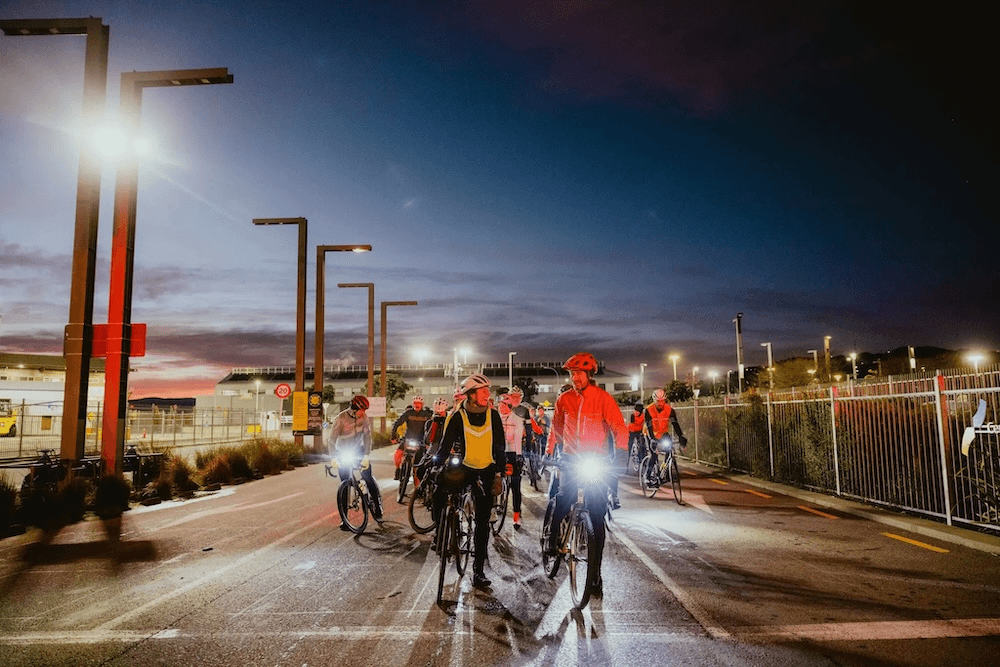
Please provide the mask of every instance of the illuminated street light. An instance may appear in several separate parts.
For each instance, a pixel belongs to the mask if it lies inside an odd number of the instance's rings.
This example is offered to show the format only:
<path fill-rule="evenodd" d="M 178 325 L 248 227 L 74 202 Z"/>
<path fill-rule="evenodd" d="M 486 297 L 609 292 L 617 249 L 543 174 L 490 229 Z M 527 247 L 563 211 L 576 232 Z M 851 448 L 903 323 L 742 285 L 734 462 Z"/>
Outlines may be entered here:
<path fill-rule="evenodd" d="M 424 362 L 428 354 L 428 350 L 425 348 L 418 348 L 412 351 L 417 360 L 419 367 L 423 367 Z"/>
<path fill-rule="evenodd" d="M 367 395 L 370 397 L 374 396 L 374 383 L 373 385 L 374 369 L 374 284 L 369 282 L 367 283 L 339 283 L 338 288 L 368 288 L 368 351 L 367 374 Z"/>
<path fill-rule="evenodd" d="M 316 285 L 315 359 L 314 366 L 314 391 L 322 394 L 324 387 L 324 358 L 325 298 L 325 256 L 327 252 L 367 252 L 372 250 L 372 246 L 365 244 L 351 244 L 347 245 L 320 245 L 316 247 L 317 252 L 316 263 L 317 268 Z M 320 433 L 314 435 L 313 447 L 315 453 L 323 452 L 323 437 Z"/>
<path fill-rule="evenodd" d="M 252 220 L 253 224 L 258 226 L 281 225 L 298 225 L 298 245 L 296 319 L 295 379 L 295 392 L 304 392 L 305 339 L 306 317 L 306 287 L 307 265 L 307 219 L 301 218 L 256 218 Z M 294 435 L 295 444 L 301 445 L 303 441 L 301 435 Z"/>
<path fill-rule="evenodd" d="M 857 364 L 856 366 L 857 353 L 852 352 L 849 356 L 852 363 L 852 375 L 854 380 L 857 381 Z"/>
<path fill-rule="evenodd" d="M 65 377 L 60 455 L 62 460 L 75 461 L 83 458 L 88 408 L 89 376 L 93 339 L 93 317 L 101 176 L 101 164 L 94 146 L 85 141 L 80 150 L 68 319 L 64 336 Z M 9 36 L 86 35 L 83 87 L 83 123 L 85 136 L 91 134 L 103 118 L 105 110 L 109 28 L 100 18 L 0 20 L 0 31 Z"/>
<path fill-rule="evenodd" d="M 648 363 L 640 363 L 640 380 L 639 384 L 640 392 L 640 402 L 644 402 L 644 370 Z"/>
<path fill-rule="evenodd" d="M 382 301 L 381 306 L 380 343 L 381 350 L 380 365 L 380 392 L 383 399 L 387 397 L 386 377 L 387 321 L 387 308 L 391 306 L 418 306 L 418 301 Z M 384 433 L 386 425 L 386 420 L 384 416 L 381 418 L 380 430 Z M 386 405 L 386 413 L 388 410 L 389 405 Z"/>
<path fill-rule="evenodd" d="M 677 354 L 672 354 L 667 358 L 672 362 L 673 368 L 673 379 L 676 383 L 677 379 L 677 363 L 681 356 Z"/>
<path fill-rule="evenodd" d="M 831 336 L 827 335 L 824 338 L 825 371 L 828 381 L 831 376 L 831 369 L 830 346 Z"/>
<path fill-rule="evenodd" d="M 129 359 L 132 341 L 131 315 L 138 178 L 138 158 L 131 153 L 120 162 L 116 177 L 112 247 L 111 256 L 102 446 L 102 456 L 109 474 L 121 475 L 127 408 Z M 162 87 L 232 83 L 233 77 L 226 68 L 213 68 L 122 73 L 120 87 L 120 117 L 127 132 L 133 137 L 138 131 L 143 90 L 148 87 Z"/>
<path fill-rule="evenodd" d="M 978 369 L 979 365 L 984 359 L 984 355 L 978 352 L 974 352 L 967 355 L 967 360 L 972 362 L 974 366 L 974 372 L 978 374 Z"/>
<path fill-rule="evenodd" d="M 709 370 L 709 375 L 712 380 L 713 386 L 712 392 L 713 398 L 716 394 L 717 380 L 719 376 L 719 372 L 715 369 Z"/>

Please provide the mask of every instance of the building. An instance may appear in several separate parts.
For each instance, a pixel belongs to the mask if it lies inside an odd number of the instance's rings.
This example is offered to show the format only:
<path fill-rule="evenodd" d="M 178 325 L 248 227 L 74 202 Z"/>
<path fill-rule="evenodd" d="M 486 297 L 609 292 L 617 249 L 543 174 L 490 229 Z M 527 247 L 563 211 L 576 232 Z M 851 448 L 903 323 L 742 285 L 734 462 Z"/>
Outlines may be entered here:
<path fill-rule="evenodd" d="M 61 356 L 47 355 L 0 353 L 0 398 L 10 398 L 13 404 L 42 405 L 57 402 L 61 405 L 64 398 L 64 392 L 66 368 L 65 358 Z M 88 402 L 96 406 L 103 399 L 105 362 L 103 358 L 92 358 L 90 364 Z"/>
<path fill-rule="evenodd" d="M 511 368 L 506 362 L 478 364 L 436 364 L 386 365 L 387 371 L 400 374 L 405 382 L 413 387 L 406 398 L 386 407 L 391 412 L 402 412 L 412 395 L 422 395 L 428 407 L 440 396 L 451 401 L 456 387 L 464 378 L 473 373 L 481 373 L 490 378 L 495 387 L 508 387 L 511 371 L 515 380 L 530 377 L 538 384 L 539 390 L 535 402 L 554 401 L 561 387 L 570 382 L 568 373 L 561 369 L 562 361 L 554 362 L 515 362 Z M 295 367 L 264 367 L 259 368 L 235 368 L 217 384 L 214 395 L 198 397 L 198 408 L 220 408 L 238 409 L 244 407 L 275 413 L 282 407 L 273 390 L 280 384 L 294 385 Z M 367 395 L 368 365 L 324 366 L 324 386 L 333 385 L 337 403 L 345 403 L 355 394 Z M 613 394 L 638 389 L 633 384 L 631 377 L 608 369 L 600 362 L 594 378 L 597 385 Z M 305 366 L 304 373 L 306 387 L 314 384 L 314 366 Z M 381 371 L 377 366 L 374 370 L 376 381 Z"/>

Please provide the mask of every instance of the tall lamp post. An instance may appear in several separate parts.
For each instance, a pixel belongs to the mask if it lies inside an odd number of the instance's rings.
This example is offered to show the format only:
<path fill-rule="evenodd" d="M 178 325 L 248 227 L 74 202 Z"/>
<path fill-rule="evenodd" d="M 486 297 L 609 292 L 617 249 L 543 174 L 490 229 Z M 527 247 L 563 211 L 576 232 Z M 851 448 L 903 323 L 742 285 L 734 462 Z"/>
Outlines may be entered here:
<path fill-rule="evenodd" d="M 374 356 L 374 283 L 338 283 L 338 288 L 368 288 L 368 350 L 367 373 L 367 395 L 371 398 L 374 394 L 373 374 Z"/>
<path fill-rule="evenodd" d="M 831 363 L 830 342 L 832 337 L 827 334 L 824 338 L 825 371 L 826 372 L 827 380 L 830 381 L 831 379 Z"/>
<path fill-rule="evenodd" d="M 508 362 L 509 378 L 508 391 L 513 390 L 513 358 L 518 352 L 508 352 Z"/>
<path fill-rule="evenodd" d="M 773 370 L 773 365 L 772 346 L 771 342 L 765 342 L 760 345 L 767 348 L 768 369 L 769 375 L 769 387 L 772 392 L 774 387 Z"/>
<path fill-rule="evenodd" d="M 94 146 L 87 140 L 81 146 L 79 161 L 68 322 L 64 336 L 64 354 L 66 366 L 60 455 L 63 460 L 80 460 L 83 456 L 88 408 L 89 376 L 93 337 L 93 314 L 101 177 L 101 165 Z M 83 121 L 85 136 L 89 137 L 102 118 L 105 110 L 109 29 L 100 18 L 5 20 L 0 22 L 0 29 L 7 36 L 86 35 L 83 89 Z"/>
<path fill-rule="evenodd" d="M 667 358 L 672 362 L 673 370 L 673 379 L 676 383 L 677 379 L 677 362 L 680 358 L 680 355 L 676 354 L 672 354 Z"/>
<path fill-rule="evenodd" d="M 387 394 L 386 387 L 386 362 L 387 308 L 391 306 L 418 306 L 418 301 L 382 301 L 381 306 L 380 343 L 380 393 L 382 398 L 386 399 Z M 385 429 L 386 419 L 383 415 L 381 422 L 380 430 L 384 433 Z M 384 407 L 388 412 L 388 404 Z"/>
<path fill-rule="evenodd" d="M 131 314 L 138 177 L 138 160 L 133 151 L 120 162 L 116 177 L 109 297 L 107 349 L 103 419 L 102 456 L 108 472 L 121 475 L 127 409 L 129 357 L 131 352 L 132 335 Z M 135 72 L 121 73 L 120 96 L 121 118 L 128 135 L 134 136 L 138 133 L 143 89 L 150 87 L 160 87 L 232 83 L 233 79 L 227 68 Z"/>
<path fill-rule="evenodd" d="M 322 394 L 324 386 L 324 352 L 325 304 L 325 256 L 327 252 L 366 252 L 372 250 L 372 246 L 365 244 L 351 244 L 349 245 L 318 245 L 316 261 L 317 271 L 316 279 L 315 340 L 314 391 Z M 314 452 L 318 453 L 323 450 L 323 437 L 321 433 L 313 436 L 313 442 Z"/>
<path fill-rule="evenodd" d="M 648 363 L 640 363 L 640 402 L 644 402 L 644 370 Z"/>
<path fill-rule="evenodd" d="M 855 382 L 857 381 L 857 366 L 856 362 L 857 358 L 857 353 L 852 353 L 848 356 L 851 360 L 852 364 L 852 375 Z"/>
<path fill-rule="evenodd" d="M 739 395 L 743 394 L 743 383 L 745 376 L 745 369 L 743 352 L 742 333 L 742 321 L 743 313 L 739 312 L 733 322 L 735 323 L 736 331 L 737 359 L 738 385 Z"/>
<path fill-rule="evenodd" d="M 305 339 L 306 315 L 307 240 L 307 218 L 256 218 L 252 220 L 253 224 L 261 226 L 278 225 L 289 225 L 293 224 L 298 226 L 297 299 L 296 314 L 295 388 L 296 393 L 304 391 Z M 303 441 L 302 435 L 295 435 L 294 440 L 297 445 L 301 445 Z"/>

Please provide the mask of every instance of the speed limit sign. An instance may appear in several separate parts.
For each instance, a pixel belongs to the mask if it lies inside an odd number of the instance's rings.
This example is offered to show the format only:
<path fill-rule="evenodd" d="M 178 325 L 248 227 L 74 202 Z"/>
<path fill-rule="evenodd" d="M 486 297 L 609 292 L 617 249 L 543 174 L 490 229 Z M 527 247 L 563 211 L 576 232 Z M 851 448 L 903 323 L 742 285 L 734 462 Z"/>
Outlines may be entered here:
<path fill-rule="evenodd" d="M 292 389 L 287 383 L 283 383 L 276 386 L 274 390 L 275 395 L 280 399 L 284 399 L 291 395 Z"/>

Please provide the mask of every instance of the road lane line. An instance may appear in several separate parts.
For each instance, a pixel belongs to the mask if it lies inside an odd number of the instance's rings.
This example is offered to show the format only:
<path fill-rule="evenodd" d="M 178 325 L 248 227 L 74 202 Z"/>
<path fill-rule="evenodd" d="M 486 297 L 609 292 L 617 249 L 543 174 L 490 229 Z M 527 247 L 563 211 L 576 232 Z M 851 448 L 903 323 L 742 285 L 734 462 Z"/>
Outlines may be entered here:
<path fill-rule="evenodd" d="M 807 506 L 801 505 L 797 507 L 802 510 L 807 512 L 812 513 L 825 518 L 835 520 L 840 518 L 838 517 Z"/>
<path fill-rule="evenodd" d="M 720 640 L 731 640 L 732 636 L 712 618 L 708 611 L 666 574 L 664 570 L 656 563 L 630 539 L 625 535 L 624 531 L 617 531 L 614 536 L 627 548 L 657 577 L 712 638 Z"/>
<path fill-rule="evenodd" d="M 728 481 L 715 478 L 707 478 L 712 482 L 721 485 L 728 485 L 729 483 Z"/>
<path fill-rule="evenodd" d="M 773 496 L 751 489 L 743 489 L 743 491 L 762 498 L 769 499 L 773 498 Z"/>
<path fill-rule="evenodd" d="M 734 629 L 734 634 L 741 639 L 762 640 L 863 641 L 907 640 L 943 638 L 1000 636 L 1000 618 L 965 618 L 961 619 L 940 619 L 905 621 L 870 621 L 761 627 L 755 626 Z"/>
<path fill-rule="evenodd" d="M 94 628 L 94 632 L 105 632 L 128 621 L 152 608 L 205 584 L 206 582 L 216 578 L 257 558 L 269 551 L 320 525 L 330 522 L 334 515 L 329 514 L 250 553 L 227 565 L 221 567 L 204 576 L 159 597 L 149 601 L 129 611 Z"/>
<path fill-rule="evenodd" d="M 926 549 L 938 553 L 949 553 L 949 550 L 938 547 L 902 536 L 886 532 L 883 532 L 882 535 L 899 541 Z"/>

